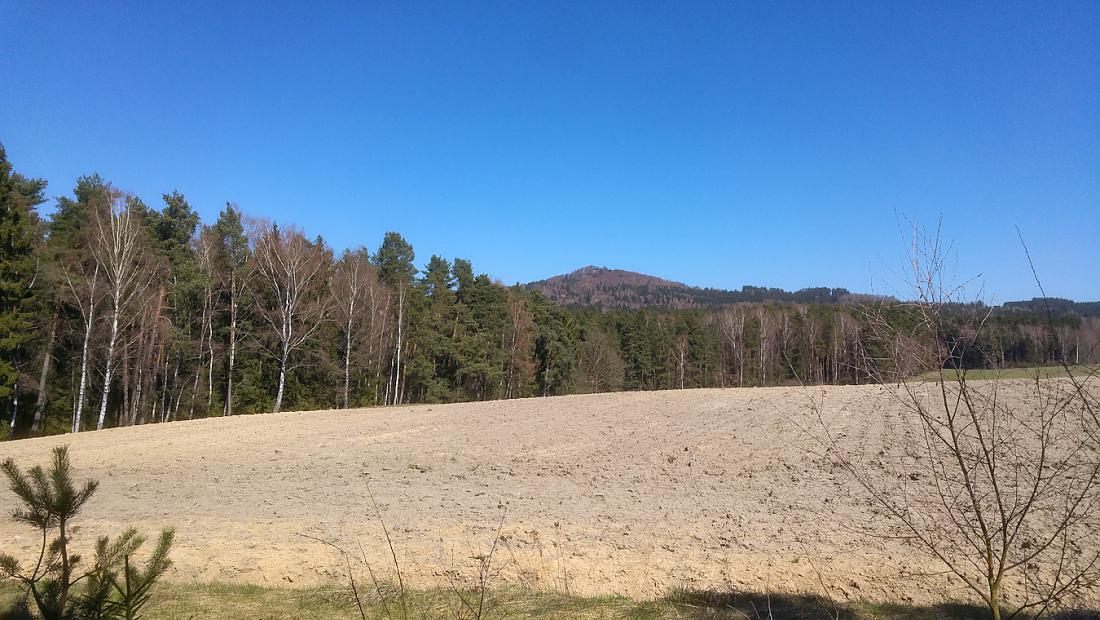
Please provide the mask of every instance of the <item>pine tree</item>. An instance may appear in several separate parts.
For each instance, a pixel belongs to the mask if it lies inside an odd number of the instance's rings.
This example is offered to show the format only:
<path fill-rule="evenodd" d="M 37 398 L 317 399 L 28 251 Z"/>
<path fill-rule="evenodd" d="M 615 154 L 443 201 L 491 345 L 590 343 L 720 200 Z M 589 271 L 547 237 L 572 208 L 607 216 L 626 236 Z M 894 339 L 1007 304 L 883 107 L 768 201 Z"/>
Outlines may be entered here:
<path fill-rule="evenodd" d="M 41 242 L 41 225 L 34 208 L 43 201 L 44 181 L 28 179 L 13 170 L 7 159 L 4 147 L 0 144 L 0 404 L 11 411 L 9 432 L 14 432 L 17 414 L 19 369 L 25 358 L 24 345 L 33 338 L 33 316 L 29 302 L 39 269 L 39 265 L 35 253 Z"/>
<path fill-rule="evenodd" d="M 415 256 L 412 246 L 397 232 L 386 232 L 381 245 L 373 258 L 382 282 L 395 291 L 396 319 L 396 332 L 384 400 L 385 404 L 399 404 L 404 401 L 405 383 L 403 378 L 407 373 L 407 367 L 403 365 L 402 354 L 407 351 L 405 346 L 407 337 L 405 328 L 406 324 L 413 279 L 417 272 L 413 264 Z"/>
<path fill-rule="evenodd" d="M 456 297 L 450 263 L 441 257 L 433 255 L 425 269 L 420 285 L 426 302 L 420 312 L 421 318 L 415 325 L 413 339 L 418 345 L 416 359 L 409 360 L 410 368 L 416 368 L 409 380 L 422 395 L 425 402 L 448 402 L 454 399 L 454 385 L 457 360 L 455 356 Z"/>
<path fill-rule="evenodd" d="M 534 354 L 536 366 L 536 380 L 541 396 L 568 394 L 572 388 L 576 372 L 575 336 L 571 333 L 571 323 L 569 314 L 563 309 L 553 304 L 540 293 L 536 292 L 531 295 L 531 311 L 535 327 Z"/>
<path fill-rule="evenodd" d="M 224 415 L 233 415 L 235 398 L 234 394 L 236 359 L 239 346 L 241 324 L 248 286 L 253 274 L 249 243 L 246 235 L 240 210 L 228 202 L 213 226 L 214 233 L 218 241 L 214 254 L 214 271 L 219 274 L 219 287 L 227 312 L 227 324 L 225 328 L 226 348 L 227 353 L 225 377 Z"/>

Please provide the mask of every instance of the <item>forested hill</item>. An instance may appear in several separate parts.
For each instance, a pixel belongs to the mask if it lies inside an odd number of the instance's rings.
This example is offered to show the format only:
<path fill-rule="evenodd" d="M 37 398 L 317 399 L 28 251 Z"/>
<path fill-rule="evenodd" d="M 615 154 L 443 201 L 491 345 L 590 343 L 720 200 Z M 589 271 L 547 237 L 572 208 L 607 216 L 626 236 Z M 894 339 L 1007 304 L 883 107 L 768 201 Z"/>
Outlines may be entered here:
<path fill-rule="evenodd" d="M 867 296 L 853 294 L 845 288 L 814 287 L 791 292 L 776 288 L 745 286 L 739 291 L 694 287 L 685 284 L 635 272 L 591 266 L 587 266 L 572 272 L 527 284 L 526 289 L 539 291 L 557 304 L 568 307 L 593 307 L 605 309 L 636 309 L 640 308 L 673 309 L 707 308 L 742 302 L 755 302 L 832 304 L 865 300 Z"/>
<path fill-rule="evenodd" d="M 574 309 L 635 310 L 644 308 L 656 310 L 697 309 L 715 309 L 738 303 L 853 305 L 885 299 L 876 295 L 853 293 L 844 288 L 814 287 L 794 291 L 758 286 L 743 286 L 740 290 L 694 287 L 686 284 L 632 271 L 592 266 L 587 266 L 574 271 L 523 285 L 527 290 L 540 292 L 553 302 L 561 306 Z M 1035 298 L 1031 300 L 1004 302 L 995 312 L 1001 316 L 1045 316 L 1048 311 L 1057 317 L 1100 317 L 1100 301 L 1080 302 L 1058 298 Z M 972 307 L 965 304 L 952 307 L 960 311 Z"/>
<path fill-rule="evenodd" d="M 1049 311 L 1055 315 L 1076 315 L 1082 317 L 1100 317 L 1100 301 L 1084 302 L 1076 302 L 1071 300 L 1058 298 L 1034 298 L 1028 301 L 1013 301 L 1005 302 L 1002 307 L 1003 311 L 1019 313 L 1033 313 L 1044 314 Z"/>

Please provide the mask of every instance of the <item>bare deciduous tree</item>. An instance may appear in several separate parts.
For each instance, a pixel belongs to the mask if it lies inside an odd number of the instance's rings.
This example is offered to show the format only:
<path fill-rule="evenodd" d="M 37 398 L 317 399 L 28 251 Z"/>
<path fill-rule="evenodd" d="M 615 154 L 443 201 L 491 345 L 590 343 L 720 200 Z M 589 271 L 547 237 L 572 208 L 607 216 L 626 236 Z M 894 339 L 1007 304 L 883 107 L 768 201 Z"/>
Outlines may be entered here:
<path fill-rule="evenodd" d="M 524 298 L 513 290 L 509 290 L 507 303 L 509 319 L 509 349 L 507 359 L 505 398 L 509 399 L 518 396 L 520 386 L 528 384 L 534 375 L 534 366 L 530 359 L 530 350 L 533 344 L 532 331 L 532 316 L 526 305 Z"/>
<path fill-rule="evenodd" d="M 408 297 L 408 285 L 401 281 L 397 286 L 396 296 L 397 300 L 396 311 L 396 333 L 394 339 L 394 352 L 391 359 L 390 374 L 386 389 L 385 404 L 390 405 L 400 405 L 403 401 L 403 391 L 402 377 L 405 369 L 402 365 L 402 355 L 405 351 L 403 346 L 407 337 L 404 332 L 406 302 Z"/>
<path fill-rule="evenodd" d="M 719 320 L 720 331 L 724 342 L 729 351 L 731 356 L 737 367 L 738 387 L 744 387 L 744 377 L 745 365 L 748 358 L 748 350 L 745 340 L 745 329 L 746 315 L 742 308 L 734 307 L 724 311 Z"/>
<path fill-rule="evenodd" d="M 197 362 L 188 412 L 188 419 L 193 418 L 195 403 L 199 388 L 200 379 L 205 375 L 207 396 L 206 411 L 208 415 L 213 399 L 213 371 L 214 365 L 213 324 L 217 306 L 215 293 L 215 284 L 218 277 L 216 259 L 218 253 L 219 241 L 216 233 L 212 228 L 204 226 L 192 243 L 197 262 L 202 284 L 201 312 L 196 356 Z"/>
<path fill-rule="evenodd" d="M 821 326 L 818 320 L 806 306 L 799 307 L 799 312 L 803 325 L 803 332 L 806 343 L 806 353 L 805 357 L 806 367 L 806 379 L 812 383 L 821 383 L 825 380 L 820 362 L 819 349 L 819 341 L 821 337 Z"/>
<path fill-rule="evenodd" d="M 135 205 L 130 197 L 116 190 L 111 190 L 107 209 L 93 209 L 92 216 L 95 239 L 91 247 L 97 265 L 104 276 L 106 287 L 108 332 L 104 365 L 103 391 L 97 423 L 97 429 L 103 429 L 109 399 L 113 370 L 113 359 L 120 331 L 133 320 L 132 307 L 149 282 L 149 266 L 143 245 L 141 226 Z"/>
<path fill-rule="evenodd" d="M 1027 615 L 1037 617 L 1068 604 L 1097 587 L 1100 573 L 1100 426 L 1091 374 L 1081 378 L 1067 371 L 1065 378 L 1042 378 L 1038 372 L 1032 381 L 995 380 L 976 382 L 968 379 L 966 361 L 981 353 L 976 347 L 989 314 L 976 311 L 964 330 L 944 315 L 963 289 L 949 286 L 943 279 L 945 253 L 938 236 L 914 228 L 911 264 L 916 300 L 868 310 L 869 346 L 881 353 L 865 369 L 881 382 L 899 382 L 891 391 L 904 408 L 898 433 L 911 430 L 915 439 L 875 460 L 882 475 L 871 475 L 869 464 L 840 447 L 820 402 L 813 405 L 822 446 L 890 517 L 885 534 L 898 537 L 934 558 L 987 605 L 993 618 Z M 934 377 L 934 383 L 913 378 L 920 373 Z"/>
<path fill-rule="evenodd" d="M 274 408 L 275 414 L 280 411 L 284 394 L 287 373 L 298 367 L 291 360 L 316 332 L 328 314 L 330 298 L 326 285 L 328 259 L 327 250 L 320 242 L 312 243 L 299 231 L 292 229 L 282 229 L 270 224 L 259 227 L 254 245 L 254 255 L 257 272 L 262 283 L 256 296 L 258 313 L 274 332 L 274 346 L 265 348 L 278 360 L 279 376 Z"/>
<path fill-rule="evenodd" d="M 93 265 L 89 268 L 81 262 L 74 265 L 65 267 L 65 281 L 81 316 L 81 329 L 82 333 L 81 356 L 78 388 L 74 403 L 71 432 L 81 431 L 83 408 L 86 398 L 88 372 L 91 352 L 90 341 L 96 318 L 96 306 L 102 295 L 98 265 Z"/>
<path fill-rule="evenodd" d="M 374 378 L 373 382 L 374 402 L 378 404 L 383 393 L 381 386 L 383 369 L 385 365 L 385 358 L 390 348 L 387 341 L 391 332 L 389 320 L 392 302 L 390 290 L 376 277 L 370 281 L 367 290 L 368 313 L 369 327 L 367 335 L 368 344 L 367 357 L 368 363 L 374 366 Z"/>
<path fill-rule="evenodd" d="M 596 393 L 622 390 L 625 370 L 623 361 L 612 341 L 602 330 L 593 329 L 588 331 L 580 345 L 579 355 L 583 378 L 581 382 L 586 392 Z"/>
<path fill-rule="evenodd" d="M 757 306 L 756 311 L 759 327 L 759 363 L 760 385 L 767 386 L 768 369 L 774 356 L 774 351 L 775 325 L 774 320 L 770 315 L 769 309 L 764 306 Z"/>
<path fill-rule="evenodd" d="M 376 316 L 375 301 L 377 290 L 380 285 L 376 271 L 370 263 L 369 254 L 365 249 L 360 248 L 353 251 L 345 251 L 336 265 L 332 283 L 335 317 L 343 334 L 344 341 L 343 380 L 343 407 L 348 409 L 350 392 L 353 351 L 364 338 L 372 342 L 370 328 Z"/>
<path fill-rule="evenodd" d="M 670 352 L 671 359 L 674 367 L 674 385 L 679 389 L 684 389 L 687 370 L 689 363 L 690 343 L 686 334 L 679 334 L 674 338 Z"/>

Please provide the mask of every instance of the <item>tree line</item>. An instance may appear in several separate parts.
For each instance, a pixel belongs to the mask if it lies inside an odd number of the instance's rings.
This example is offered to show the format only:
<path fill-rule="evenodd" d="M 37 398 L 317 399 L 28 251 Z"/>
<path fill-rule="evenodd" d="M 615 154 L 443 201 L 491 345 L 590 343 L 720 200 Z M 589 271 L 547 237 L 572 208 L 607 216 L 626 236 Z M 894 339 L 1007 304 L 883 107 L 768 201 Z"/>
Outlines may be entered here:
<path fill-rule="evenodd" d="M 15 173 L 0 146 L 0 402 L 11 435 L 57 433 L 203 417 L 284 410 L 451 402 L 622 390 L 779 385 L 793 383 L 859 383 L 868 381 L 867 364 L 878 354 L 869 343 L 866 305 L 829 303 L 740 303 L 712 309 L 603 311 L 554 305 L 539 292 L 502 284 L 474 271 L 471 261 L 434 256 L 420 265 L 411 245 L 397 232 L 387 232 L 373 252 L 360 246 L 337 253 L 320 236 L 311 238 L 298 228 L 249 216 L 228 203 L 212 223 L 203 223 L 182 193 L 165 193 L 156 208 L 118 189 L 96 174 L 80 178 L 70 196 L 59 197 L 48 216 L 41 215 L 46 183 Z M 1038 312 L 995 313 L 974 358 L 964 361 L 973 367 L 1034 365 L 1056 361 L 1096 363 L 1100 319 L 1060 313 L 1053 326 Z M 956 307 L 960 331 L 981 307 Z"/>

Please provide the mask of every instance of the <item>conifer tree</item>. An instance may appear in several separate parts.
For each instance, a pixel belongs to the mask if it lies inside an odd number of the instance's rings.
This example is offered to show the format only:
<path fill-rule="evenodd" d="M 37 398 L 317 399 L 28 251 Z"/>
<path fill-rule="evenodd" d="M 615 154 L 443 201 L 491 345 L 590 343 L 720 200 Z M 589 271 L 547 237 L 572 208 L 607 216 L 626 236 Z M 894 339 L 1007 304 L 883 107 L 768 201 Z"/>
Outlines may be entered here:
<path fill-rule="evenodd" d="M 406 314 L 409 303 L 412 281 L 417 271 L 413 264 L 415 254 L 411 245 L 397 232 L 386 232 L 382 243 L 373 258 L 382 282 L 395 291 L 396 319 L 396 331 L 384 401 L 385 404 L 400 404 L 403 400 L 404 376 L 408 369 L 403 365 L 402 354 L 407 336 L 405 332 Z"/>
<path fill-rule="evenodd" d="M 251 249 L 244 227 L 241 211 L 228 202 L 213 226 L 214 233 L 218 241 L 214 255 L 214 271 L 219 274 L 219 287 L 228 313 L 226 331 L 226 363 L 224 407 L 223 415 L 233 415 L 235 398 L 234 391 L 236 360 L 240 337 L 241 314 L 245 306 L 247 291 L 253 275 L 253 265 L 250 259 Z"/>
<path fill-rule="evenodd" d="M 17 416 L 19 369 L 24 360 L 24 345 L 33 338 L 33 318 L 29 302 L 39 269 L 36 251 L 41 241 L 41 226 L 34 208 L 43 201 L 44 181 L 28 179 L 13 170 L 7 159 L 4 147 L 0 144 L 0 405 L 10 409 L 9 433 L 14 432 Z"/>

